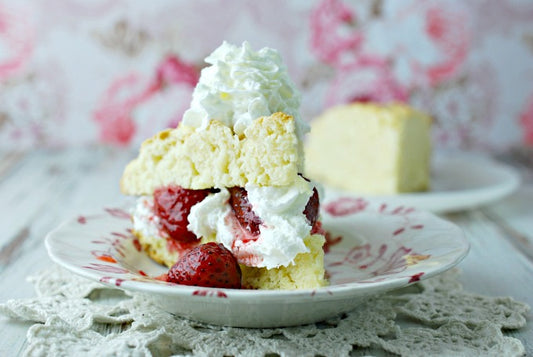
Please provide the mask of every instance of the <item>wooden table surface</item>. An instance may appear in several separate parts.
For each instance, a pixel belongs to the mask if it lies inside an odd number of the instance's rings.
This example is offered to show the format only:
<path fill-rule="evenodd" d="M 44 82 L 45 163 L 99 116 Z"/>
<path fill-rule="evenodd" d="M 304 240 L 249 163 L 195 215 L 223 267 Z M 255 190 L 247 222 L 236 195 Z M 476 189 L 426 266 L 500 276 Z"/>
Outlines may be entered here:
<path fill-rule="evenodd" d="M 45 251 L 44 238 L 46 234 L 64 220 L 80 213 L 98 210 L 105 206 L 115 206 L 125 200 L 117 187 L 124 165 L 137 153 L 130 151 L 105 148 L 94 148 L 63 151 L 0 152 L 0 283 L 0 302 L 15 298 L 34 297 L 33 286 L 24 279 L 29 275 L 43 269 L 52 264 Z M 522 177 L 522 184 L 515 193 L 500 201 L 480 208 L 442 215 L 463 228 L 471 245 L 471 252 L 459 266 L 462 271 L 462 281 L 466 290 L 490 296 L 509 296 L 533 306 L 533 156 L 522 150 L 496 157 L 518 169 Z M 1 317 L 0 324 L 2 335 L 0 342 L 0 356 L 16 356 L 24 350 L 26 329 L 31 325 Z M 522 329 L 508 334 L 523 341 L 528 356 L 533 354 L 533 330 L 530 315 L 528 325 Z"/>

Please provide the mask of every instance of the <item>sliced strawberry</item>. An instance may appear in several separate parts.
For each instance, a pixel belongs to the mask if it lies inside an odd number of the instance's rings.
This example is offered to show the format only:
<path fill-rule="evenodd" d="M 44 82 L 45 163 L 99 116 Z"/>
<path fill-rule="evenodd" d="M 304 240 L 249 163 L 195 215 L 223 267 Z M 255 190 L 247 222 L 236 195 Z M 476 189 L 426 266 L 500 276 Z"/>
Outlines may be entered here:
<path fill-rule="evenodd" d="M 179 259 L 173 267 L 169 270 L 168 274 L 167 281 L 179 284 L 187 285 L 222 288 L 241 288 L 241 269 L 236 259 L 229 250 L 219 243 L 211 242 L 210 243 L 202 244 L 192 249 Z"/>
<path fill-rule="evenodd" d="M 313 188 L 313 194 L 310 198 L 303 212 L 306 217 L 308 222 L 312 228 L 313 230 L 317 223 L 319 212 L 319 197 L 318 192 L 316 188 Z"/>
<path fill-rule="evenodd" d="M 154 191 L 154 209 L 160 220 L 163 230 L 166 231 L 171 239 L 181 242 L 192 242 L 198 239 L 194 233 L 191 232 L 186 228 L 189 223 L 188 218 L 192 206 L 203 200 L 211 191 L 209 189 L 201 190 L 195 190 L 185 189 L 179 186 L 171 186 L 159 188 Z"/>
<path fill-rule="evenodd" d="M 255 236 L 259 235 L 260 231 L 259 227 L 263 222 L 254 212 L 252 206 L 249 202 L 247 196 L 247 191 L 241 187 L 233 187 L 229 189 L 231 196 L 229 201 L 237 219 L 243 228 Z M 315 226 L 317 222 L 319 213 L 319 197 L 317 189 L 313 187 L 313 194 L 310 198 L 303 212 L 307 219 L 311 227 Z"/>
<path fill-rule="evenodd" d="M 259 227 L 262 223 L 262 221 L 254 212 L 251 205 L 248 200 L 247 192 L 244 188 L 240 187 L 233 187 L 228 189 L 231 195 L 229 202 L 235 213 L 235 215 L 242 227 L 255 236 L 259 235 L 260 231 Z"/>
<path fill-rule="evenodd" d="M 314 234 L 320 229 L 317 227 L 317 223 L 319 212 L 319 196 L 318 191 L 315 186 L 313 189 L 313 194 L 310 198 L 303 212 L 306 217 L 308 222 L 312 228 L 312 234 Z M 308 182 L 312 182 L 307 178 L 301 174 L 299 174 L 302 178 Z"/>

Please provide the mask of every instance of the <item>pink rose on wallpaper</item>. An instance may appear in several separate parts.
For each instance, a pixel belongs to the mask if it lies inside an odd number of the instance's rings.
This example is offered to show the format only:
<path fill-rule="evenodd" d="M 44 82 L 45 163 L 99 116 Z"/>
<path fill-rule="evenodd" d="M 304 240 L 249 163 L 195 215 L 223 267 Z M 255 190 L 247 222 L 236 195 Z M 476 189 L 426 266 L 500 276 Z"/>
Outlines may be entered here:
<path fill-rule="evenodd" d="M 100 139 L 103 143 L 107 143 L 119 145 L 127 145 L 130 141 L 135 133 L 136 129 L 135 123 L 132 117 L 132 113 L 135 107 L 150 97 L 152 89 L 146 85 L 140 75 L 132 73 L 123 77 L 115 79 L 104 94 L 102 101 L 94 113 L 94 119 L 100 127 Z"/>
<path fill-rule="evenodd" d="M 341 67 L 346 60 L 360 49 L 364 38 L 362 32 L 355 29 L 354 24 L 356 17 L 355 13 L 342 2 L 338 0 L 323 0 L 312 12 L 310 16 L 311 36 L 311 48 L 321 61 L 335 67 Z"/>
<path fill-rule="evenodd" d="M 468 18 L 465 13 L 456 9 L 452 9 L 441 7 L 431 6 L 425 10 L 425 32 L 438 50 L 440 54 L 440 59 L 429 65 L 421 65 L 416 59 L 412 60 L 413 73 L 423 73 L 428 81 L 429 85 L 434 86 L 446 80 L 451 79 L 457 74 L 461 66 L 465 61 L 467 57 L 469 48 L 469 43 Z"/>
<path fill-rule="evenodd" d="M 33 1 L 32 5 L 38 14 L 39 37 L 44 37 L 52 32 L 66 28 L 74 32 L 79 32 L 90 22 L 95 20 L 100 21 L 113 11 L 114 8 L 127 9 L 123 0 L 42 0 L 40 1 Z"/>
<path fill-rule="evenodd" d="M 34 29 L 32 25 L 29 21 L 31 17 L 28 12 L 19 8 L 8 8 L 0 3 L 0 80 L 5 79 L 21 70 L 24 65 L 30 58 L 33 50 L 34 34 Z M 2 47 L 7 50 L 2 55 Z"/>
<path fill-rule="evenodd" d="M 524 131 L 523 135 L 523 139 L 526 144 L 533 147 L 533 96 L 531 96 L 528 101 L 520 117 L 520 123 Z"/>
<path fill-rule="evenodd" d="M 0 120 L 1 126 L 0 135 L 1 147 L 13 143 L 19 149 L 25 149 L 39 145 L 58 146 L 64 144 L 60 138 L 60 126 L 66 122 L 66 100 L 67 86 L 66 79 L 61 67 L 54 62 L 50 61 L 33 66 L 30 73 L 13 77 L 4 82 L 0 81 L 0 116 L 4 121 Z"/>
<path fill-rule="evenodd" d="M 493 67 L 486 63 L 477 63 L 468 71 L 468 76 L 447 83 L 432 91 L 417 91 L 412 97 L 412 102 L 415 106 L 428 112 L 435 118 L 434 131 L 436 143 L 441 147 L 472 148 L 476 147 L 486 149 L 490 146 L 487 138 L 494 124 L 497 101 L 499 97 L 499 91 L 496 78 L 491 74 L 495 71 Z"/>
<path fill-rule="evenodd" d="M 129 144 L 136 132 L 136 124 L 133 115 L 135 110 L 141 105 L 148 102 L 156 93 L 164 91 L 166 87 L 174 85 L 185 85 L 193 89 L 196 84 L 199 76 L 198 71 L 194 66 L 183 62 L 175 56 L 168 56 L 156 67 L 154 79 L 148 81 L 144 80 L 140 75 L 132 73 L 115 80 L 106 91 L 100 104 L 94 113 L 94 119 L 100 127 L 100 140 L 104 143 L 119 145 L 125 145 Z M 175 118 L 169 118 L 169 124 L 177 125 Z"/>
<path fill-rule="evenodd" d="M 326 106 L 331 106 L 339 104 L 354 102 L 379 102 L 384 103 L 396 101 L 405 102 L 408 100 L 409 96 L 408 90 L 401 85 L 395 77 L 388 61 L 377 56 L 359 56 L 356 62 L 337 71 L 336 75 L 329 88 L 326 97 Z"/>
<path fill-rule="evenodd" d="M 526 0 L 521 1 L 511 0 L 500 0 L 496 1 L 486 0 L 481 1 L 474 1 L 468 2 L 469 8 L 469 13 L 476 15 L 472 17 L 471 27 L 476 39 L 476 43 L 471 44 L 479 45 L 487 39 L 495 34 L 508 36 L 516 31 L 520 31 L 529 25 L 531 27 L 533 16 L 533 2 Z"/>
<path fill-rule="evenodd" d="M 363 53 L 362 47 L 366 39 L 361 31 L 354 26 L 356 14 L 339 0 L 323 0 L 314 10 L 311 14 L 311 31 L 312 49 L 321 61 L 335 68 L 335 78 L 330 82 L 326 95 L 325 103 L 326 107 L 349 102 L 377 102 L 408 101 L 408 92 L 395 77 L 391 64 L 383 55 Z"/>

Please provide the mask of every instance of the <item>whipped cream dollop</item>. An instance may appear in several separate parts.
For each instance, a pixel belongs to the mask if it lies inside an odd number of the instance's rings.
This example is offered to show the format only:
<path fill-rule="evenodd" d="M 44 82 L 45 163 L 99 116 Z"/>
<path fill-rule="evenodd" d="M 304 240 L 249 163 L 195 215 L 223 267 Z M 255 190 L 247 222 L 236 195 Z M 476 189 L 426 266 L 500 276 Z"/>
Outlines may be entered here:
<path fill-rule="evenodd" d="M 299 111 L 301 97 L 290 77 L 278 51 L 266 47 L 254 52 L 248 42 L 244 42 L 240 47 L 225 42 L 204 60 L 211 65 L 202 70 L 199 81 L 194 91 L 190 108 L 184 113 L 183 123 L 189 126 L 200 128 L 205 128 L 211 120 L 215 119 L 232 128 L 237 135 L 242 135 L 244 131 L 252 121 L 262 116 L 268 116 L 277 112 L 282 112 L 294 117 L 296 124 L 296 133 L 301 140 L 309 130 L 309 125 L 300 118 Z"/>
<path fill-rule="evenodd" d="M 131 211 L 132 219 L 133 229 L 138 232 L 147 237 L 159 237 L 165 233 L 160 229 L 160 220 L 158 216 L 154 213 L 154 205 L 152 196 L 142 196 L 137 199 L 135 208 Z"/>
<path fill-rule="evenodd" d="M 230 192 L 226 189 L 221 189 L 219 193 L 212 194 L 191 208 L 188 229 L 198 236 L 210 237 L 215 236 L 217 241 L 230 249 L 240 263 L 250 266 L 272 268 L 290 265 L 298 254 L 308 252 L 309 248 L 305 244 L 304 240 L 310 233 L 311 227 L 304 213 L 305 208 L 313 192 L 314 185 L 302 179 L 289 186 L 245 186 L 249 201 L 255 214 L 262 220 L 259 236 L 253 237 L 239 225 L 229 204 Z"/>

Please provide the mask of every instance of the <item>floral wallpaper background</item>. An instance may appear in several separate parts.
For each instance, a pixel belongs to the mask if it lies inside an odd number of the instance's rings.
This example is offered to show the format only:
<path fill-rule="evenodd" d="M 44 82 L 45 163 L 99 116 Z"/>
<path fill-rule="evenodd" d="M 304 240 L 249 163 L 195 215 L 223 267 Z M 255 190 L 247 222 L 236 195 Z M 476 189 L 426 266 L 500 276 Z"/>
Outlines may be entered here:
<path fill-rule="evenodd" d="M 0 148 L 28 148 L 102 144 L 135 147 L 145 138 L 166 127 L 176 126 L 189 103 L 205 57 L 224 40 L 238 44 L 247 39 L 256 50 L 266 45 L 280 50 L 293 78 L 303 95 L 302 116 L 310 121 L 328 106 L 355 101 L 405 101 L 432 114 L 435 118 L 434 137 L 437 148 L 496 150 L 522 144 L 533 146 L 533 2 L 529 0 L 403 0 L 301 0 L 243 1 L 202 0 L 190 1 L 160 0 L 156 2 L 116 0 L 1 0 L 0 5 Z"/>

